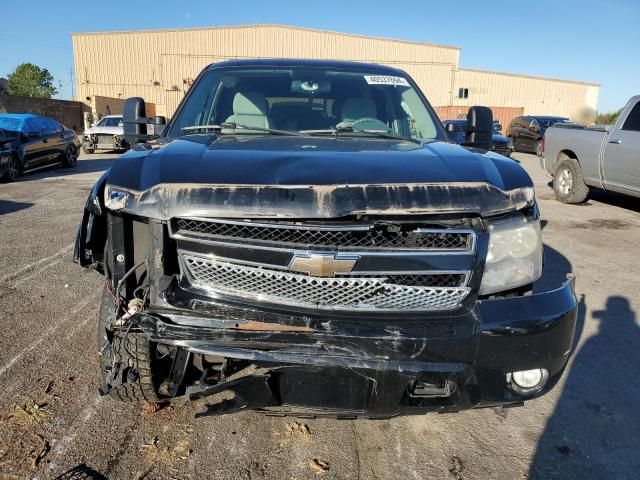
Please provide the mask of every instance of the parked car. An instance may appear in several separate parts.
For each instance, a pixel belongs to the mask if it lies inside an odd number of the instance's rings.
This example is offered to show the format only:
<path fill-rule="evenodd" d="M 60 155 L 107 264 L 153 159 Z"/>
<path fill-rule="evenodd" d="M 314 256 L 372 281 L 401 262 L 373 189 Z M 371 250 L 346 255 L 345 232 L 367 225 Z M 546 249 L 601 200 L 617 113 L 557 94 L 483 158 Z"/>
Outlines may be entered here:
<path fill-rule="evenodd" d="M 461 144 L 465 143 L 467 120 L 444 120 L 443 123 L 447 129 L 449 138 L 456 143 Z M 494 124 L 494 130 L 492 137 L 491 150 L 506 157 L 510 157 L 513 151 L 513 147 L 511 140 L 495 131 L 495 121 Z"/>
<path fill-rule="evenodd" d="M 15 181 L 20 174 L 27 170 L 55 163 L 60 163 L 66 167 L 74 167 L 77 163 L 78 151 L 80 144 L 77 134 L 54 119 L 30 114 L 0 114 L 0 166 L 0 176 L 7 181 Z"/>
<path fill-rule="evenodd" d="M 84 153 L 91 154 L 98 150 L 117 150 L 124 151 L 130 147 L 123 137 L 124 132 L 123 128 L 122 115 L 108 115 L 101 118 L 97 124 L 84 131 L 82 137 L 82 148 Z"/>
<path fill-rule="evenodd" d="M 491 110 L 472 106 L 467 119 L 472 149 L 451 143 L 431 106 L 411 78 L 401 70 L 373 64 L 311 60 L 228 60 L 209 66 L 197 77 L 158 140 L 149 138 L 147 126 L 163 126 L 162 118 L 147 119 L 142 98 L 127 99 L 124 108 L 125 136 L 134 147 L 114 162 L 92 188 L 77 235 L 74 259 L 86 268 L 95 268 L 105 276 L 98 326 L 102 395 L 133 401 L 160 401 L 182 396 L 187 401 L 229 391 L 228 399 L 208 405 L 205 416 L 252 408 L 279 414 L 329 415 L 341 418 L 381 417 L 502 405 L 515 406 L 549 391 L 561 376 L 571 352 L 577 308 L 571 280 L 549 292 L 533 292 L 532 285 L 542 274 L 543 244 L 533 182 L 519 164 L 488 150 L 493 130 Z"/>
<path fill-rule="evenodd" d="M 518 151 L 535 153 L 539 156 L 542 156 L 543 141 L 546 129 L 555 124 L 561 122 L 570 122 L 569 118 L 554 116 L 521 116 L 513 118 L 507 129 L 506 136 L 511 139 L 514 151 Z"/>
<path fill-rule="evenodd" d="M 640 196 L 640 95 L 630 99 L 614 125 L 607 127 L 587 127 L 576 125 L 558 124 L 547 130 L 541 165 L 553 178 L 553 185 L 556 197 L 560 201 L 566 203 L 580 203 L 587 199 L 590 188 L 598 188 L 634 196 Z"/>

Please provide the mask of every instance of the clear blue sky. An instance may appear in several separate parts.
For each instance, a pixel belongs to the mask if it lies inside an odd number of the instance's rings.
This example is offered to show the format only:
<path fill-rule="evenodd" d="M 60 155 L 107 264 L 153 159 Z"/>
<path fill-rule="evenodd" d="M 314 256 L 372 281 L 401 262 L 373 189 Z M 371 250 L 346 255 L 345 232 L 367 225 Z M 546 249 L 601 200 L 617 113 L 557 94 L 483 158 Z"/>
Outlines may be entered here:
<path fill-rule="evenodd" d="M 111 0 L 88 2 L 33 0 L 24 3 L 12 0 L 0 0 L 0 46 L 0 76 L 6 76 L 21 62 L 31 62 L 47 68 L 62 85 L 60 98 L 71 98 L 70 71 L 73 66 L 70 32 L 192 27 L 262 23 L 275 23 L 444 44 L 462 47 L 460 66 L 602 83 L 598 110 L 609 111 L 621 107 L 631 95 L 640 93 L 640 0 L 541 0 L 535 1 L 419 0 L 389 1 L 323 0 L 269 1 L 265 0 L 217 1 L 212 0 L 162 1 Z"/>

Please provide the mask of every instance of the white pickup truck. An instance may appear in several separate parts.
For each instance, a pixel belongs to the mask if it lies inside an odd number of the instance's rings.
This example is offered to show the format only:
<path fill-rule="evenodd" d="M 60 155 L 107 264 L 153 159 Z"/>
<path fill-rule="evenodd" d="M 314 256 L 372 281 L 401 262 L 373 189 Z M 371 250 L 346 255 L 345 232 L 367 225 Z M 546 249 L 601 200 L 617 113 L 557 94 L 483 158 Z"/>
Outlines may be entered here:
<path fill-rule="evenodd" d="M 540 165 L 553 177 L 553 186 L 557 200 L 566 203 L 582 203 L 588 196 L 590 188 L 597 188 L 640 197 L 640 95 L 631 98 L 614 125 L 605 127 L 587 127 L 570 124 L 558 124 L 547 129 L 544 139 L 544 150 Z"/>

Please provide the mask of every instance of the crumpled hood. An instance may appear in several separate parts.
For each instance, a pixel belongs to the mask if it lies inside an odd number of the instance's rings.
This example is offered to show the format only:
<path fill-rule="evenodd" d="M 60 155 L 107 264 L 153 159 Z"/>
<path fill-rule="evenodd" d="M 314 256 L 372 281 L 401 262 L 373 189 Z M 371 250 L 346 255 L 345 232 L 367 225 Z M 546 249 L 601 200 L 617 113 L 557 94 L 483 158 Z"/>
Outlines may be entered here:
<path fill-rule="evenodd" d="M 84 130 L 83 135 L 99 134 L 122 135 L 125 133 L 123 127 L 113 126 L 115 127 L 95 126 Z"/>
<path fill-rule="evenodd" d="M 111 189 L 130 193 L 125 210 L 145 216 L 164 219 L 195 215 L 236 217 L 259 216 L 301 218 L 332 218 L 359 213 L 395 214 L 412 213 L 474 212 L 483 215 L 521 208 L 533 201 L 532 181 L 516 162 L 491 153 L 473 152 L 454 144 L 437 142 L 420 145 L 409 142 L 378 139 L 274 136 L 216 137 L 193 135 L 149 149 L 129 151 L 114 163 L 107 181 Z"/>

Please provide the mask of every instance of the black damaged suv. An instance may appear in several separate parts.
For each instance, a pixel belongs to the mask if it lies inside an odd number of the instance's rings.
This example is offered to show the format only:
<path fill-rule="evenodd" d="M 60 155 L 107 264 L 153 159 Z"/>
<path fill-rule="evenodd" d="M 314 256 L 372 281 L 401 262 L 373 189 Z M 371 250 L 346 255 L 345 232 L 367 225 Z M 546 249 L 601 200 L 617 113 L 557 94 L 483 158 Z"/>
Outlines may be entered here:
<path fill-rule="evenodd" d="M 166 128 L 162 118 L 146 118 L 142 98 L 126 100 L 124 132 L 134 149 L 121 156 L 97 182 L 88 199 L 77 237 L 75 261 L 106 276 L 98 328 L 102 378 L 101 393 L 129 400 L 157 402 L 179 396 L 192 400 L 231 390 L 232 398 L 208 405 L 204 415 L 254 408 L 273 414 L 329 415 L 341 418 L 388 416 L 501 405 L 516 405 L 549 391 L 561 376 L 570 354 L 576 319 L 576 301 L 571 281 L 550 292 L 532 294 L 532 285 L 542 274 L 543 255 L 539 215 L 531 179 L 517 163 L 489 151 L 493 120 L 489 109 L 474 106 L 468 114 L 466 148 L 452 143 L 421 91 L 403 71 L 377 65 L 326 61 L 279 60 L 226 61 L 208 67 L 199 75 Z M 145 134 L 151 127 L 163 132 L 152 139 Z"/>

